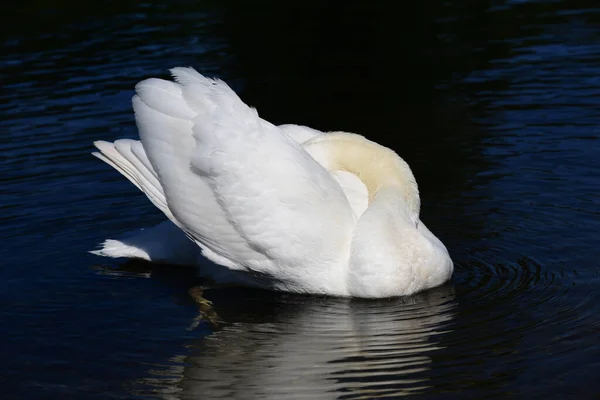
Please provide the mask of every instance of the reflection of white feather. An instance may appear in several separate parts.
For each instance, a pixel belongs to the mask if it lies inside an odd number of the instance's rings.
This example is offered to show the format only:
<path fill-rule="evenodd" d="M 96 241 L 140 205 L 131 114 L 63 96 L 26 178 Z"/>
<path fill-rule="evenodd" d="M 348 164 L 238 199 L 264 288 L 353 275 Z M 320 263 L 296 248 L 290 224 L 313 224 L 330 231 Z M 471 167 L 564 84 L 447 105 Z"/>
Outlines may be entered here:
<path fill-rule="evenodd" d="M 96 254 L 112 257 L 136 257 L 154 261 L 199 264 L 199 253 L 220 266 L 200 271 L 223 282 L 239 283 L 292 292 L 364 297 L 385 297 L 410 294 L 439 285 L 451 277 L 453 265 L 445 247 L 419 220 L 420 199 L 416 181 L 408 165 L 394 152 L 358 135 L 340 132 L 325 134 L 311 128 L 294 125 L 275 126 L 260 118 L 255 110 L 249 107 L 223 82 L 206 78 L 190 68 L 176 68 L 172 70 L 176 82 L 150 79 L 138 83 L 133 103 L 141 141 L 121 140 L 111 143 L 100 141 L 95 143 L 99 151 L 95 155 L 115 168 L 147 195 L 172 223 L 154 228 L 136 237 L 106 241 Z M 173 234 L 175 226 L 184 234 Z M 199 250 L 189 245 L 187 237 Z"/>
<path fill-rule="evenodd" d="M 440 348 L 438 343 L 454 313 L 453 290 L 451 286 L 444 286 L 408 299 L 373 303 L 331 299 L 327 300 L 306 298 L 294 304 L 278 305 L 280 311 L 274 318 L 254 316 L 251 323 L 233 322 L 192 346 L 192 354 L 179 360 L 180 365 L 169 371 L 157 371 L 146 380 L 153 383 L 155 393 L 165 393 L 165 399 L 222 398 L 229 399 L 336 399 L 345 396 L 351 398 L 389 398 L 415 394 L 427 387 L 427 371 L 432 367 L 430 353 Z M 170 382 L 160 377 L 172 373 Z M 216 311 L 220 312 L 220 304 L 215 302 Z M 260 311 L 268 305 L 261 304 Z"/>

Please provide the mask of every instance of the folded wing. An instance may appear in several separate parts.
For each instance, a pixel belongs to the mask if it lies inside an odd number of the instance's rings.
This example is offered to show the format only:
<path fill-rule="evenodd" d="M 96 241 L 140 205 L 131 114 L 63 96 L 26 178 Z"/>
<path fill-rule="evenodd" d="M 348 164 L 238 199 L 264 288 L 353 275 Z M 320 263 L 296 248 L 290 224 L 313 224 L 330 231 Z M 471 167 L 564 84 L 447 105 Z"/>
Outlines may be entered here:
<path fill-rule="evenodd" d="M 233 268 L 247 269 L 268 273 L 269 268 L 318 262 L 326 264 L 339 258 L 349 240 L 354 222 L 348 200 L 334 178 L 297 143 L 277 127 L 261 119 L 255 110 L 247 106 L 224 82 L 208 79 L 189 68 L 177 68 L 172 71 L 177 83 L 152 78 L 136 85 L 137 94 L 133 101 L 141 141 L 150 164 L 163 191 L 168 210 L 165 214 L 198 243 L 231 262 Z"/>

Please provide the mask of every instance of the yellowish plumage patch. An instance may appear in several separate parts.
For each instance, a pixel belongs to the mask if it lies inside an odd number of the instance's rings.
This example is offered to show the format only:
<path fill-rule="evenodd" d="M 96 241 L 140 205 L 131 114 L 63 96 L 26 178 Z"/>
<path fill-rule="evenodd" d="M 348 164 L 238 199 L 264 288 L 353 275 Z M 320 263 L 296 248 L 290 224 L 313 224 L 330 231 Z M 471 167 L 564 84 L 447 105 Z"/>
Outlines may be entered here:
<path fill-rule="evenodd" d="M 374 200 L 379 190 L 385 187 L 392 187 L 401 193 L 411 214 L 418 219 L 420 207 L 420 200 L 418 188 L 415 178 L 408 164 L 392 150 L 369 140 L 361 135 L 343 132 L 332 132 L 327 134 L 318 136 L 304 143 L 304 147 L 324 165 L 330 171 L 345 171 L 355 174 L 367 188 L 369 199 L 369 204 Z"/>

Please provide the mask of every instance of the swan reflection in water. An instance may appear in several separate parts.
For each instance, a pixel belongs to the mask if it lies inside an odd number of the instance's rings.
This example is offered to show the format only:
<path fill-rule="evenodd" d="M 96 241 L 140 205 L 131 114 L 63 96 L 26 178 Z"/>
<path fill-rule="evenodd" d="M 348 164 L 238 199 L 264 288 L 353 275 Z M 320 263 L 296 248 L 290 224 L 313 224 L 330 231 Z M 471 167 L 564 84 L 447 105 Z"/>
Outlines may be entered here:
<path fill-rule="evenodd" d="M 153 393 L 162 392 L 167 399 L 223 398 L 232 399 L 297 399 L 373 398 L 414 394 L 427 388 L 427 371 L 433 367 L 430 354 L 441 348 L 440 339 L 449 329 L 456 305 L 452 283 L 410 297 L 372 301 L 313 297 L 285 294 L 270 294 L 248 288 L 241 296 L 224 289 L 218 298 L 213 297 L 215 310 L 226 323 L 222 328 L 192 344 L 190 354 L 177 359 L 181 365 L 155 372 L 144 382 L 154 387 Z"/>

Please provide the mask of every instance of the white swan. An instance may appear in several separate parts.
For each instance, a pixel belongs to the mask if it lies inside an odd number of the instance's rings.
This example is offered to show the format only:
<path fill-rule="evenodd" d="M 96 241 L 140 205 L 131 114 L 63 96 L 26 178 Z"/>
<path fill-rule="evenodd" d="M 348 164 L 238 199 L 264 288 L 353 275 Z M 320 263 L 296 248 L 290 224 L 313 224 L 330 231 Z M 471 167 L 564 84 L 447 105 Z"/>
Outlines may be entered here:
<path fill-rule="evenodd" d="M 355 134 L 339 132 L 327 133 L 296 125 L 275 126 L 260 118 L 255 109 L 248 107 L 224 82 L 207 78 L 190 68 L 173 68 L 171 72 L 176 82 L 149 78 L 137 84 L 133 103 L 140 140 L 95 141 L 99 153 L 92 153 L 112 166 L 139 188 L 171 221 L 121 240 L 107 240 L 95 254 L 112 257 L 138 257 L 153 261 L 201 265 L 200 272 L 220 282 L 241 284 L 292 292 L 373 298 L 407 295 L 442 284 L 452 276 L 453 264 L 445 247 L 419 220 L 420 200 L 416 181 L 407 163 L 391 150 Z M 216 264 L 202 263 L 201 254 Z"/>

